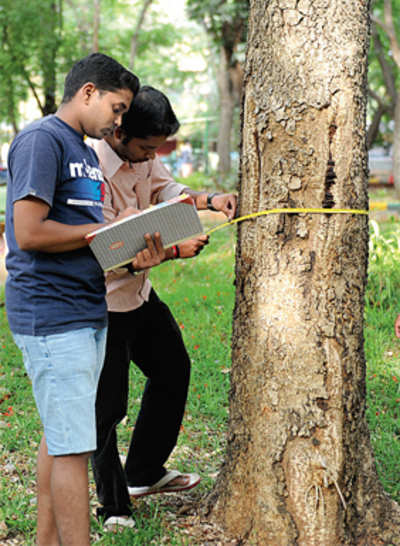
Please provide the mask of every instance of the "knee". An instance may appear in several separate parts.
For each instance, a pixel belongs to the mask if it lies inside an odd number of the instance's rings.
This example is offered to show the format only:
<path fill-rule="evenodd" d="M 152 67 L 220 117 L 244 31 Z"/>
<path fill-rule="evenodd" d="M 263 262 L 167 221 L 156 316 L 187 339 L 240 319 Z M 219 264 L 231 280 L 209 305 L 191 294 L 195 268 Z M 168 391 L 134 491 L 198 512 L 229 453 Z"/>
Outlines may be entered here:
<path fill-rule="evenodd" d="M 110 431 L 118 425 L 124 418 L 127 412 L 127 393 L 125 397 L 122 392 L 118 399 L 111 400 L 111 402 L 107 404 L 102 404 L 96 403 L 96 419 L 97 433 L 108 435 Z"/>
<path fill-rule="evenodd" d="M 114 431 L 119 423 L 122 421 L 126 414 L 126 410 L 125 412 L 121 412 L 117 414 L 115 413 L 109 416 L 100 414 L 97 415 L 96 430 L 98 447 L 103 444 L 107 442 L 110 437 L 114 434 L 113 430 Z"/>
<path fill-rule="evenodd" d="M 175 365 L 166 367 L 164 377 L 160 379 L 169 390 L 178 394 L 182 393 L 187 391 L 189 385 L 190 377 L 191 366 L 189 357 L 188 356 L 181 358 L 175 362 Z"/>

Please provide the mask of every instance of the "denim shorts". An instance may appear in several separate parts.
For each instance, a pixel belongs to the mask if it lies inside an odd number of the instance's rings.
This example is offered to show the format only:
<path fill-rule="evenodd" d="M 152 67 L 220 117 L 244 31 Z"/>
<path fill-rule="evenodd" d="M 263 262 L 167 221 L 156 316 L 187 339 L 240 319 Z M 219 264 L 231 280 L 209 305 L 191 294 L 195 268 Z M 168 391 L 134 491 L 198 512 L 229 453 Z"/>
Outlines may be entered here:
<path fill-rule="evenodd" d="M 96 450 L 96 424 L 95 407 L 97 387 L 104 359 L 107 328 L 100 329 L 90 328 L 83 328 L 63 333 L 44 336 L 36 336 L 13 334 L 16 343 L 22 352 L 25 366 L 32 383 L 34 396 L 43 426 L 49 455 L 64 455 L 90 452 Z"/>

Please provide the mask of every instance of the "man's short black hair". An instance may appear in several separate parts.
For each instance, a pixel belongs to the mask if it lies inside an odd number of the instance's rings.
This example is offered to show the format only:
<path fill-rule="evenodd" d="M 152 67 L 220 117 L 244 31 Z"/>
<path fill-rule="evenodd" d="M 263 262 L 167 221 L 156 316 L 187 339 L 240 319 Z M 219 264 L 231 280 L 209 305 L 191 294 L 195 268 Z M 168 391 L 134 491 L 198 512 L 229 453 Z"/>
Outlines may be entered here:
<path fill-rule="evenodd" d="M 101 91 L 114 91 L 122 89 L 130 89 L 135 96 L 140 86 L 139 79 L 114 59 L 101 53 L 93 53 L 77 62 L 70 70 L 65 79 L 63 103 L 69 102 L 75 95 L 80 88 L 87 83 L 91 82 Z"/>
<path fill-rule="evenodd" d="M 123 141 L 125 145 L 133 138 L 140 138 L 144 139 L 155 136 L 169 136 L 175 134 L 178 130 L 180 125 L 168 99 L 162 92 L 150 86 L 143 86 L 134 97 L 129 110 L 122 117 L 121 129 L 125 137 Z"/>

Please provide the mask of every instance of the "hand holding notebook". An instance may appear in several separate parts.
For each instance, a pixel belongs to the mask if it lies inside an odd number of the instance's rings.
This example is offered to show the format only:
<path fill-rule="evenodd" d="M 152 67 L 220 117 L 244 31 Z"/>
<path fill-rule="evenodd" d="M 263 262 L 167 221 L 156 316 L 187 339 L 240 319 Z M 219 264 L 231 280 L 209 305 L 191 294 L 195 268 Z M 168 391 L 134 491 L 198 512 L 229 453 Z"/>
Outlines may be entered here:
<path fill-rule="evenodd" d="M 175 198 L 149 208 L 137 214 L 133 214 L 97 230 L 86 236 L 92 250 L 100 264 L 105 271 L 116 268 L 131 262 L 138 252 L 146 248 L 145 234 L 160 233 L 164 249 L 203 233 L 203 228 L 193 201 L 189 196 L 183 194 Z"/>

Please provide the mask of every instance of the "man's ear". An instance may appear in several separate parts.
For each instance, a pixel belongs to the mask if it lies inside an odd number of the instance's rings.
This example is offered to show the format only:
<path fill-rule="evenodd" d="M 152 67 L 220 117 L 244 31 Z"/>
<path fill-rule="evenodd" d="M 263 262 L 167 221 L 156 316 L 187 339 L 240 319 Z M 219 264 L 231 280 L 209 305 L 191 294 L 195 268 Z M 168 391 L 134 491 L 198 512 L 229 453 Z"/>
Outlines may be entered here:
<path fill-rule="evenodd" d="M 81 95 L 86 103 L 88 103 L 95 92 L 97 90 L 96 85 L 91 82 L 87 82 L 81 87 L 80 91 Z"/>
<path fill-rule="evenodd" d="M 117 126 L 114 130 L 114 137 L 118 140 L 122 141 L 126 135 L 125 134 L 122 129 L 121 126 Z"/>

